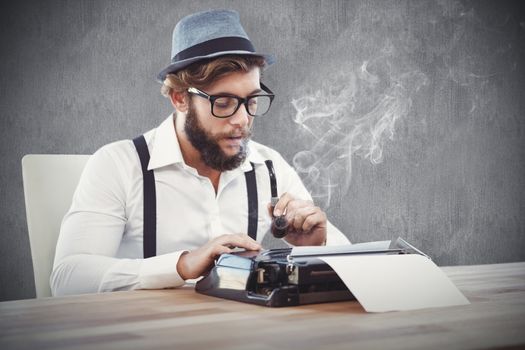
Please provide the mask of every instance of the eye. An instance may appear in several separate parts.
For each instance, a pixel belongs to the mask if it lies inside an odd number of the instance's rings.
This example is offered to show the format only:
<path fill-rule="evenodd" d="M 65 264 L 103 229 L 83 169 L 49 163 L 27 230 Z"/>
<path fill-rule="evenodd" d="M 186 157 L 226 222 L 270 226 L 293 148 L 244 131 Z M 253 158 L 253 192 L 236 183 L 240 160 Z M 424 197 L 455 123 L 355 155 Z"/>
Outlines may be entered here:
<path fill-rule="evenodd" d="M 235 107 L 237 103 L 237 100 L 233 98 L 227 97 L 221 97 L 217 99 L 216 98 L 214 105 L 218 108 L 228 108 Z"/>

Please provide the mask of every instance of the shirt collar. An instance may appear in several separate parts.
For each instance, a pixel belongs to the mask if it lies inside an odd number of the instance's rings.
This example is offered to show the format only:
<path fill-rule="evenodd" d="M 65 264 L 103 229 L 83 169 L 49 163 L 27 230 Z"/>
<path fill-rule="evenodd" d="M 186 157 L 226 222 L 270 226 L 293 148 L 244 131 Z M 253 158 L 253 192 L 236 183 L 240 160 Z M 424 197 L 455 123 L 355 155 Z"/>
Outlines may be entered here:
<path fill-rule="evenodd" d="M 152 145 L 150 160 L 148 164 L 148 170 L 154 169 L 169 165 L 183 162 L 182 154 L 175 130 L 173 113 L 156 128 Z"/>
<path fill-rule="evenodd" d="M 172 114 L 157 127 L 152 143 L 150 160 L 148 164 L 148 170 L 151 170 L 173 164 L 184 162 L 178 139 L 175 131 L 174 120 L 174 115 Z M 264 159 L 255 146 L 255 142 L 251 141 L 248 144 L 248 154 L 247 159 L 243 162 L 239 168 L 244 172 L 252 170 L 252 167 L 250 163 L 259 164 L 264 163 Z"/>
<path fill-rule="evenodd" d="M 240 169 L 244 172 L 252 170 L 252 167 L 250 163 L 258 164 L 262 164 L 265 160 L 259 152 L 255 146 L 255 142 L 251 141 L 248 144 L 248 155 L 245 161 L 241 164 Z"/>

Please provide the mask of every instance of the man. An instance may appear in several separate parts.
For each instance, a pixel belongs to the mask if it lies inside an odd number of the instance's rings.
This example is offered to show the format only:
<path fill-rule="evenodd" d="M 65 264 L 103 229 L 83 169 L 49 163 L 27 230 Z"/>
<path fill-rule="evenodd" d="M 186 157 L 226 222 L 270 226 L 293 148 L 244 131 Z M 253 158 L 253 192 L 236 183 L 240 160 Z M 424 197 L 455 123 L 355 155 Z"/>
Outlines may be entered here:
<path fill-rule="evenodd" d="M 286 242 L 292 245 L 315 245 L 348 243 L 348 239 L 326 220 L 326 215 L 312 203 L 311 198 L 298 176 L 276 151 L 250 140 L 250 132 L 255 118 L 263 118 L 270 107 L 273 97 L 271 91 L 260 82 L 262 69 L 273 62 L 273 56 L 257 53 L 241 25 L 237 12 L 221 10 L 201 12 L 183 18 L 175 28 L 173 36 L 172 63 L 159 74 L 163 94 L 171 100 L 175 112 L 158 127 L 148 132 L 141 138 L 116 142 L 102 147 L 89 160 L 82 175 L 70 209 L 63 220 L 50 282 L 53 294 L 58 295 L 121 290 L 177 287 L 206 273 L 216 257 L 237 247 L 252 250 L 262 249 L 260 243 L 270 229 L 273 216 L 285 215 L 288 222 Z M 274 208 L 268 206 L 277 191 L 281 196 Z"/>

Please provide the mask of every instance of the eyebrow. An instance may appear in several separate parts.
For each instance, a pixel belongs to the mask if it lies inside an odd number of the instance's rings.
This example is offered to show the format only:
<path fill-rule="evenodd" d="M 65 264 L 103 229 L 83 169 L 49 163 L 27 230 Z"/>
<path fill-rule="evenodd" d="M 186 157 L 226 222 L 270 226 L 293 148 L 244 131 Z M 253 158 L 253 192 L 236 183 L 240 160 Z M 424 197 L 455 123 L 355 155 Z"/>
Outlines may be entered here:
<path fill-rule="evenodd" d="M 217 92 L 219 93 L 211 94 L 209 95 L 220 95 L 233 96 L 237 97 L 237 95 L 227 92 Z M 264 91 L 260 88 L 256 88 L 258 89 L 255 89 L 246 96 L 251 96 L 251 95 Z"/>

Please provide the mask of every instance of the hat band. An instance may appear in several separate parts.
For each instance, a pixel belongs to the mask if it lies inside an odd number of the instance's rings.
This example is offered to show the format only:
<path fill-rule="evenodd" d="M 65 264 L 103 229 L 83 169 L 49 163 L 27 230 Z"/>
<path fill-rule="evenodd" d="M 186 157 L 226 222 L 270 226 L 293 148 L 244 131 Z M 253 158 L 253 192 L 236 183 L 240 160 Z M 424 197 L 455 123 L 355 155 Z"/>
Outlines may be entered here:
<path fill-rule="evenodd" d="M 181 51 L 172 58 L 172 63 L 191 58 L 210 55 L 218 52 L 235 51 L 243 50 L 244 51 L 255 52 L 255 49 L 250 40 L 242 37 L 222 37 L 220 38 L 212 39 L 195 45 Z"/>

